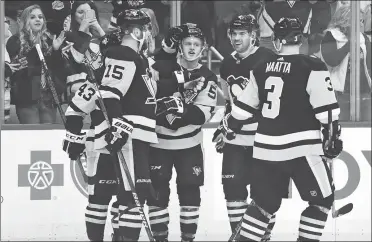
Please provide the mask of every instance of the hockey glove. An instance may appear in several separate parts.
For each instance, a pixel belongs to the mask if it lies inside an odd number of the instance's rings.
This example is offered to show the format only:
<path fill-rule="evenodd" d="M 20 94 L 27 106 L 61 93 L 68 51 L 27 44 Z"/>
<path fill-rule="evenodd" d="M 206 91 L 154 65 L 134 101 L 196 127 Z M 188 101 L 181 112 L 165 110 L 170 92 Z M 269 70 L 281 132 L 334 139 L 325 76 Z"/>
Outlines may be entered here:
<path fill-rule="evenodd" d="M 68 131 L 66 133 L 66 137 L 63 141 L 63 149 L 65 152 L 69 154 L 69 158 L 72 160 L 77 160 L 80 155 L 82 154 L 85 149 L 86 134 L 84 133 L 78 134 L 74 134 Z"/>
<path fill-rule="evenodd" d="M 171 27 L 168 31 L 166 38 L 164 40 L 165 44 L 170 48 L 175 49 L 177 48 L 179 44 L 182 39 L 183 34 L 184 30 L 181 26 L 174 26 L 176 27 Z"/>
<path fill-rule="evenodd" d="M 223 140 L 224 135 L 222 131 L 223 127 L 222 128 L 222 124 L 220 124 L 214 133 L 212 140 L 212 142 L 216 142 L 215 148 L 216 148 L 217 153 L 221 153 L 223 152 L 223 148 L 225 144 L 224 139 Z"/>
<path fill-rule="evenodd" d="M 129 136 L 133 131 L 133 122 L 129 121 L 123 117 L 116 117 L 118 118 L 113 118 L 112 123 L 112 125 L 105 136 L 105 140 L 107 144 L 106 148 L 111 152 L 117 152 L 122 149 L 122 148 L 126 143 L 129 137 Z"/>
<path fill-rule="evenodd" d="M 231 140 L 232 140 L 236 137 L 236 133 L 229 127 L 231 126 L 235 126 L 235 119 L 231 116 L 230 112 L 229 114 L 225 115 L 222 120 L 221 131 L 226 138 L 226 139 Z"/>
<path fill-rule="evenodd" d="M 169 97 L 165 97 L 157 100 L 157 104 L 156 115 L 158 116 L 165 113 L 166 114 L 173 114 L 179 117 L 186 113 L 186 110 L 185 105 L 181 98 L 180 97 L 170 96 Z"/>
<path fill-rule="evenodd" d="M 333 159 L 339 156 L 343 149 L 343 142 L 340 138 L 341 132 L 341 127 L 338 122 L 339 121 L 335 121 L 331 123 L 332 127 L 332 132 L 330 135 L 329 129 L 329 125 L 325 125 L 323 131 L 322 129 L 323 139 L 323 148 L 324 156 L 330 159 Z"/>

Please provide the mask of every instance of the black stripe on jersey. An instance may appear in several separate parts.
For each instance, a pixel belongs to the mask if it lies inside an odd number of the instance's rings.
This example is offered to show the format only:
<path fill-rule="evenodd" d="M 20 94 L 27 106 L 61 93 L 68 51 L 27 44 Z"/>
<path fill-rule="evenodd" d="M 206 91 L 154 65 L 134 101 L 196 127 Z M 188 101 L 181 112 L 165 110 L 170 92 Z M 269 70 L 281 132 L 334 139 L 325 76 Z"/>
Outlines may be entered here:
<path fill-rule="evenodd" d="M 132 126 L 135 128 L 151 132 L 155 133 L 155 128 L 153 128 L 139 124 L 136 124 L 136 123 Z"/>
<path fill-rule="evenodd" d="M 318 108 L 314 108 L 314 111 L 316 114 L 328 111 L 329 110 L 331 110 L 339 108 L 339 107 L 338 103 L 334 103 L 332 104 L 331 104 L 319 107 Z"/>
<path fill-rule="evenodd" d="M 69 107 L 75 111 L 75 112 L 84 113 L 86 112 L 84 112 L 72 102 L 70 102 L 69 105 Z"/>
<path fill-rule="evenodd" d="M 252 114 L 253 115 L 257 115 L 259 111 L 248 105 L 238 100 L 237 99 L 234 103 L 234 105 L 235 105 L 240 108 Z"/>
<path fill-rule="evenodd" d="M 100 88 L 100 90 L 107 91 L 111 92 L 119 96 L 121 100 L 123 98 L 122 93 L 117 89 L 112 87 L 101 85 Z"/>
<path fill-rule="evenodd" d="M 108 129 L 106 129 L 100 132 L 101 133 L 96 134 L 94 138 L 97 139 L 98 139 L 105 135 L 108 131 Z"/>
<path fill-rule="evenodd" d="M 90 141 L 93 142 L 94 141 L 94 137 L 87 137 L 86 141 Z"/>
<path fill-rule="evenodd" d="M 248 131 L 244 130 L 240 130 L 236 132 L 236 134 L 243 135 L 255 135 L 256 133 L 256 131 Z"/>
<path fill-rule="evenodd" d="M 201 130 L 201 127 L 197 129 L 190 133 L 185 134 L 177 136 L 173 136 L 157 133 L 157 137 L 161 139 L 172 140 L 183 139 L 193 137 L 198 134 Z"/>
<path fill-rule="evenodd" d="M 295 147 L 305 145 L 310 145 L 322 143 L 321 139 L 311 139 L 307 140 L 304 140 L 293 142 L 287 144 L 279 145 L 273 145 L 260 143 L 255 141 L 254 144 L 255 147 L 267 149 L 272 150 L 280 150 Z"/>

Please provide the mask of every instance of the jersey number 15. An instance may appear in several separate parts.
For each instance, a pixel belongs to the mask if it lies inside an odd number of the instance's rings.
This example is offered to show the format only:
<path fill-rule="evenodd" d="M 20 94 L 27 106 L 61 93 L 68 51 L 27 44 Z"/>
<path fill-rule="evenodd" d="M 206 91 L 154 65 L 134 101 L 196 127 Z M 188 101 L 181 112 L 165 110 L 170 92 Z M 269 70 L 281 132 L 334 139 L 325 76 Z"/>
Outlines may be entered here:
<path fill-rule="evenodd" d="M 279 114 L 280 110 L 280 98 L 282 94 L 284 82 L 282 78 L 278 77 L 275 77 L 271 76 L 266 80 L 265 85 L 265 90 L 269 90 L 268 94 L 267 95 L 267 99 L 268 103 L 264 103 L 263 106 L 262 111 L 262 115 L 267 118 L 275 119 Z"/>

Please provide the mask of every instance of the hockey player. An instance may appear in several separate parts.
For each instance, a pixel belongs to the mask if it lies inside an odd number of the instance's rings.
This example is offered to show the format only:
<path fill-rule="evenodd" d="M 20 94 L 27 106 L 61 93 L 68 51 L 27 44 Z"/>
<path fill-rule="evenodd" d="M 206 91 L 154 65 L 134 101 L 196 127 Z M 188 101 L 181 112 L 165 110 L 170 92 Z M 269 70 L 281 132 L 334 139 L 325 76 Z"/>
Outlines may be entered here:
<path fill-rule="evenodd" d="M 257 127 L 257 118 L 252 118 L 241 123 L 241 129 L 237 131 L 235 139 L 229 140 L 223 137 L 222 128 L 221 124 L 214 134 L 213 140 L 216 144 L 216 150 L 223 153 L 222 178 L 223 187 L 231 229 L 234 232 L 242 217 L 248 205 L 247 202 L 248 192 L 247 187 L 250 183 L 251 176 L 249 174 L 251 171 L 250 165 L 252 161 L 252 155 L 254 135 Z M 227 85 L 228 95 L 229 99 L 226 100 L 225 117 L 229 117 L 231 110 L 231 106 L 230 102 L 233 102 L 249 82 L 250 76 L 250 71 L 256 66 L 275 55 L 271 50 L 259 46 L 258 40 L 259 36 L 259 27 L 254 15 L 239 15 L 232 20 L 229 27 L 229 36 L 233 47 L 235 51 L 228 57 L 223 60 L 220 70 L 220 76 L 225 82 L 221 84 Z M 269 238 L 271 230 L 275 222 L 275 215 L 266 234 L 265 239 Z"/>
<path fill-rule="evenodd" d="M 131 240 L 138 240 L 142 221 L 138 209 L 135 205 L 125 177 L 121 175 L 123 170 L 121 163 L 117 161 L 116 152 L 122 149 L 129 167 L 132 167 L 131 174 L 135 177 L 137 193 L 142 204 L 148 195 L 150 181 L 148 158 L 149 142 L 157 142 L 155 130 L 155 104 L 154 100 L 155 92 L 152 82 L 148 75 L 148 67 L 147 60 L 142 58 L 138 53 L 146 37 L 148 30 L 149 17 L 143 12 L 139 10 L 130 9 L 118 15 L 118 23 L 124 35 L 120 46 L 109 47 L 105 53 L 105 69 L 100 89 L 109 119 L 112 124 L 111 128 L 108 127 L 102 111 L 95 103 L 97 97 L 95 88 L 90 85 L 82 85 L 75 96 L 80 96 L 81 102 L 79 106 L 73 101 L 67 111 L 72 113 L 68 119 L 67 133 L 64 148 L 70 155 L 76 156 L 82 152 L 84 148 L 80 141 L 85 139 L 85 134 L 81 134 L 82 122 L 81 114 L 88 113 L 95 108 L 91 115 L 94 128 L 93 148 L 97 155 L 95 161 L 96 166 L 94 172 L 95 183 L 94 193 L 101 189 L 107 189 L 96 196 L 90 196 L 89 210 L 86 214 L 94 215 L 89 217 L 95 219 L 106 220 L 108 205 L 111 199 L 111 189 L 98 181 L 98 176 L 102 176 L 104 180 L 112 179 L 112 169 L 116 169 L 113 162 L 117 162 L 119 181 L 117 200 L 119 206 L 120 220 L 115 217 L 113 222 L 119 223 L 119 229 L 114 239 L 122 241 Z M 88 228 L 88 238 L 95 241 L 103 239 L 104 222 L 99 226 L 91 226 L 93 231 Z M 103 236 L 100 238 L 90 236 L 89 230 L 93 236 Z M 132 138 L 128 138 L 133 130 Z M 111 213 L 115 213 L 115 205 Z M 111 163 L 106 161 L 113 159 Z"/>
<path fill-rule="evenodd" d="M 157 109 L 158 113 L 156 127 L 159 143 L 151 145 L 150 151 L 151 159 L 151 178 L 155 189 L 159 194 L 158 200 L 148 199 L 150 224 L 156 241 L 168 241 L 169 212 L 168 208 L 170 192 L 170 184 L 173 166 L 177 173 L 177 190 L 180 207 L 180 225 L 182 241 L 193 241 L 197 230 L 199 215 L 199 209 L 201 201 L 200 188 L 204 182 L 203 152 L 202 145 L 203 138 L 201 126 L 209 120 L 216 105 L 217 97 L 216 89 L 217 77 L 212 71 L 198 62 L 206 46 L 205 36 L 195 24 L 187 24 L 171 28 L 167 37 L 163 42 L 163 48 L 168 52 L 174 52 L 178 49 L 180 58 L 167 60 L 157 60 L 153 67 L 159 74 L 157 99 L 158 99 Z"/>
<path fill-rule="evenodd" d="M 292 178 L 303 200 L 308 202 L 308 207 L 301 213 L 298 241 L 320 241 L 330 208 L 334 200 L 334 187 L 329 168 L 323 158 L 332 159 L 338 156 L 342 150 L 342 141 L 340 137 L 341 128 L 338 122 L 338 116 L 340 111 L 326 66 L 319 59 L 299 54 L 303 29 L 302 24 L 298 18 L 282 18 L 275 24 L 273 39 L 274 45 L 279 53 L 275 58 L 256 67 L 251 74 L 250 81 L 234 103 L 230 117 L 226 121 L 229 128 L 234 130 L 240 120 L 244 120 L 258 113 L 261 114 L 254 142 L 253 154 L 254 158 L 251 189 L 252 206 L 248 207 L 244 215 L 240 235 L 241 240 L 260 241 L 273 214 L 278 211 L 282 200 L 281 191 L 287 184 L 288 177 Z"/>

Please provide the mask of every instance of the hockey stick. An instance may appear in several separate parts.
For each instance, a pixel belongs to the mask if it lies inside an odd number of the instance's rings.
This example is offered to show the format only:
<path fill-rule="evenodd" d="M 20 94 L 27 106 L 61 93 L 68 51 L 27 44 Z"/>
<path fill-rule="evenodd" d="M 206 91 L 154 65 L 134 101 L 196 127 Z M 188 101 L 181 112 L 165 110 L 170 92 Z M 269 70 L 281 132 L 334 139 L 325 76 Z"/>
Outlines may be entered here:
<path fill-rule="evenodd" d="M 42 65 L 42 71 L 44 72 L 47 84 L 49 87 L 52 93 L 53 99 L 55 103 L 56 104 L 61 117 L 63 123 L 66 129 L 66 119 L 65 115 L 61 106 L 61 104 L 52 79 L 48 68 L 43 54 L 41 50 L 40 44 L 36 44 L 35 46 L 40 60 Z M 88 177 L 86 174 L 80 158 L 79 156 L 76 161 L 77 163 L 82 176 L 85 183 L 88 184 Z"/>
<path fill-rule="evenodd" d="M 235 230 L 230 237 L 228 241 L 229 242 L 237 241 L 236 240 L 236 239 L 240 232 L 242 225 L 244 215 L 243 215 L 239 223 L 235 229 Z"/>
<path fill-rule="evenodd" d="M 142 220 L 142 224 L 144 225 L 145 229 L 150 241 L 155 241 L 147 219 L 144 212 L 143 208 L 139 200 L 135 187 L 133 180 L 123 154 L 121 150 L 117 152 L 117 153 L 119 160 L 119 161 L 122 165 L 130 187 L 135 203 L 139 210 L 140 215 Z M 97 98 L 100 105 L 100 108 L 104 115 L 106 121 L 108 125 L 108 127 L 112 127 L 108 117 L 107 110 L 105 106 L 98 86 L 92 69 L 91 68 L 89 63 L 84 63 L 86 67 L 87 71 L 88 77 L 91 81 L 95 85 L 97 94 Z M 117 175 L 118 183 L 119 181 L 120 172 L 119 174 L 120 169 L 117 166 L 116 162 L 113 162 L 114 164 Z"/>
<path fill-rule="evenodd" d="M 332 217 L 335 218 L 339 217 L 348 213 L 352 211 L 353 207 L 353 203 L 349 203 L 345 205 L 339 209 L 336 210 L 335 205 L 335 201 L 333 201 L 332 208 Z M 332 111 L 330 110 L 328 110 L 328 116 L 329 134 L 328 132 L 329 139 L 330 139 L 333 133 L 332 118 Z M 334 179 L 334 171 L 333 160 L 327 158 L 329 163 L 330 163 L 330 168 L 332 176 L 333 181 Z M 330 146 L 333 144 L 330 141 L 328 145 Z"/>

